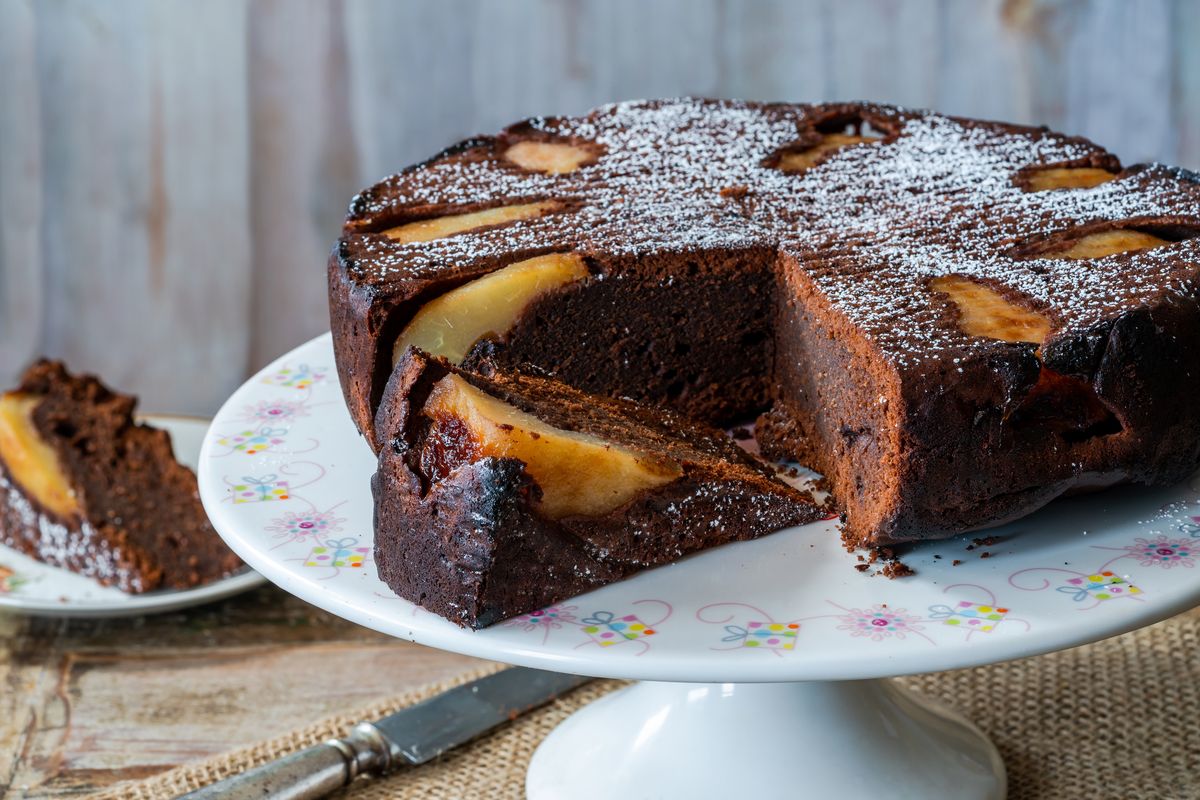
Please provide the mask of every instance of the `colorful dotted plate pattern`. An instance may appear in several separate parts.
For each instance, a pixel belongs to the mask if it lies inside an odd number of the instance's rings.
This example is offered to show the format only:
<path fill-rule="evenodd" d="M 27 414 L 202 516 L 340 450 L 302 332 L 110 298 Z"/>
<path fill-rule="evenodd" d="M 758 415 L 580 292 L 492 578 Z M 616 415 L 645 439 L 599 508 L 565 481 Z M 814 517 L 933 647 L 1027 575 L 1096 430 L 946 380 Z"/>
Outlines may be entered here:
<path fill-rule="evenodd" d="M 627 640 L 636 640 L 655 635 L 656 631 L 639 619 L 636 615 L 628 614 L 618 618 L 610 612 L 600 612 L 582 620 L 586 624 L 582 631 L 587 634 L 601 647 L 608 647 Z"/>
<path fill-rule="evenodd" d="M 269 385 L 304 390 L 310 388 L 313 384 L 324 380 L 328 374 L 328 370 L 324 368 L 315 369 L 305 364 L 294 366 L 284 366 L 268 374 L 262 378 L 262 382 Z"/>
<path fill-rule="evenodd" d="M 243 476 L 240 483 L 233 485 L 233 502 L 237 504 L 277 501 L 285 501 L 291 498 L 288 493 L 288 482 L 284 480 L 278 480 L 276 475 L 270 475 L 262 477 Z"/>
<path fill-rule="evenodd" d="M 794 650 L 799 625 L 795 623 L 776 623 L 757 621 L 752 621 L 747 624 L 744 638 L 742 643 L 745 648 L 763 648 L 781 650 Z"/>
<path fill-rule="evenodd" d="M 826 521 L 706 552 L 475 632 L 461 629 L 397 596 L 377 578 L 372 549 L 373 529 L 370 485 L 375 459 L 351 425 L 337 381 L 328 335 L 299 348 L 240 388 L 215 418 L 200 467 L 202 495 L 219 530 L 250 564 L 289 591 L 349 619 L 407 639 L 487 658 L 599 674 L 672 680 L 778 680 L 861 677 L 948 668 L 1042 652 L 1100 638 L 1200 602 L 1200 570 L 1195 569 L 1200 538 L 1200 481 L 1169 488 L 1116 490 L 1091 496 L 1087 502 L 1063 501 L 1014 524 L 989 532 L 996 544 L 970 546 L 975 535 L 918 545 L 902 558 L 917 574 L 897 581 L 854 570 L 857 560 L 839 547 L 836 521 Z"/>
<path fill-rule="evenodd" d="M 228 447 L 235 451 L 243 452 L 249 455 L 254 455 L 284 443 L 285 439 L 279 437 L 284 430 L 265 427 L 256 430 L 248 429 L 231 436 L 224 436 L 217 439 L 218 444 Z"/>
<path fill-rule="evenodd" d="M 943 624 L 950 626 L 962 626 L 975 629 L 981 632 L 991 632 L 1008 612 L 1008 608 L 973 603 L 966 601 L 960 601 L 950 614 L 943 620 Z"/>
<path fill-rule="evenodd" d="M 1135 596 L 1142 593 L 1141 589 L 1131 584 L 1124 578 L 1108 570 L 1101 573 L 1080 578 L 1069 579 L 1066 586 L 1059 587 L 1058 591 L 1071 595 L 1078 601 L 1090 597 L 1103 601 L 1119 598 L 1123 596 Z"/>
<path fill-rule="evenodd" d="M 329 566 L 337 568 L 345 567 L 350 568 L 361 568 L 371 552 L 371 547 L 357 547 L 341 542 L 329 541 L 326 546 L 314 547 L 304 561 L 304 567 L 322 567 Z M 350 539 L 349 542 L 357 543 L 357 539 Z"/>

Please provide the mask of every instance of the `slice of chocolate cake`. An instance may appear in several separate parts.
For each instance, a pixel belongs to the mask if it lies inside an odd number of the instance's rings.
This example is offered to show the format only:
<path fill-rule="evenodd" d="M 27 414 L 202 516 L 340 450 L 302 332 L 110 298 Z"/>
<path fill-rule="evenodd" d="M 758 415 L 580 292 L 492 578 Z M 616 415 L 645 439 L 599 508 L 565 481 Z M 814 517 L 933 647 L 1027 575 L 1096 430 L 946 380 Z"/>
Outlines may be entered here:
<path fill-rule="evenodd" d="M 791 488 L 722 433 L 670 412 L 626 401 L 591 396 L 555 380 L 500 370 L 468 371 L 410 348 L 386 387 L 376 424 L 381 443 L 378 471 L 373 481 L 376 523 L 375 552 L 380 576 L 396 593 L 464 626 L 483 627 L 709 547 L 749 538 L 828 516 L 808 493 Z"/>
<path fill-rule="evenodd" d="M 0 395 L 0 541 L 46 563 L 66 568 L 128 592 L 190 588 L 239 570 L 241 563 L 214 532 L 201 505 L 194 473 L 176 461 L 168 433 L 134 421 L 135 398 L 111 391 L 94 377 L 70 375 L 61 363 L 43 360 L 30 367 L 16 390 Z"/>

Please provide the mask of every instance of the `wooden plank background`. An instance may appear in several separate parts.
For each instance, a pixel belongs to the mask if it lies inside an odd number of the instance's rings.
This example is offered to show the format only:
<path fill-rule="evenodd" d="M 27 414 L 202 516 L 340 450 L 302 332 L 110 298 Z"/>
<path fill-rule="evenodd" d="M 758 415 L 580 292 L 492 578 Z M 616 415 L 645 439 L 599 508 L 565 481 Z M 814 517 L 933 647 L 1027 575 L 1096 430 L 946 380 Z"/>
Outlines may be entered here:
<path fill-rule="evenodd" d="M 257 0 L 208 0 L 198 3 L 146 0 L 0 0 L 0 380 L 6 385 L 37 354 L 57 355 L 142 395 L 149 410 L 211 413 L 248 372 L 327 327 L 322 270 L 344 207 L 356 189 L 459 138 L 538 113 L 574 113 L 611 100 L 685 94 L 795 100 L 864 98 L 1051 126 L 1093 137 L 1130 162 L 1155 159 L 1200 168 L 1200 4 L 1183 0 L 811 0 L 455 0 Z"/>

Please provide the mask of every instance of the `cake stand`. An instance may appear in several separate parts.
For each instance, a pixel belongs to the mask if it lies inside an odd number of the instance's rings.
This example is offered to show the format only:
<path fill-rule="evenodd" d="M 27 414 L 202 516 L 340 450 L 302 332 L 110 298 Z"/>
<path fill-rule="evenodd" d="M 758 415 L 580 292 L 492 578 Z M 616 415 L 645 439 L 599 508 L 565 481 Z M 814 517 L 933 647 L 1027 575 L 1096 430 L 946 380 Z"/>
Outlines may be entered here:
<path fill-rule="evenodd" d="M 753 794 L 760 797 L 919 798 L 1001 798 L 1005 792 L 1004 768 L 996 750 L 977 728 L 952 711 L 900 688 L 887 677 L 980 665 L 1072 647 L 1144 626 L 1200 603 L 1200 481 L 1159 489 L 1129 488 L 1057 502 L 1035 515 L 991 532 L 986 543 L 967 537 L 922 545 L 904 558 L 917 574 L 897 581 L 855 570 L 857 557 L 842 550 L 832 521 L 789 529 L 755 541 L 718 548 L 477 632 L 464 630 L 396 596 L 378 579 L 372 562 L 371 454 L 347 416 L 335 374 L 330 338 L 323 335 L 275 362 L 236 391 L 215 419 L 202 449 L 199 476 L 203 501 L 218 531 L 248 564 L 286 590 L 342 618 L 406 640 L 481 658 L 565 672 L 642 681 L 583 708 L 554 731 L 535 753 L 526 785 L 530 798 L 701 798 Z"/>

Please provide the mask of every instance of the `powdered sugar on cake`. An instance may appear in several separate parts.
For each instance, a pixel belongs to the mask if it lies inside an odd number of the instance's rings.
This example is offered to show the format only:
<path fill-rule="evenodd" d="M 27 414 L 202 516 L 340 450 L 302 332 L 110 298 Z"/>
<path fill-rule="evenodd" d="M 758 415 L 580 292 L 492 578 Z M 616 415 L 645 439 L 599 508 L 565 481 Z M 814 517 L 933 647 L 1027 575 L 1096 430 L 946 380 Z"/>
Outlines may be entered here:
<path fill-rule="evenodd" d="M 1196 208 L 1200 187 L 1189 173 L 1154 165 L 1092 188 L 1028 192 L 1013 181 L 1023 168 L 1074 163 L 1107 155 L 1087 141 L 999 124 L 977 123 L 895 108 L 863 106 L 864 115 L 890 135 L 883 143 L 846 147 L 800 175 L 784 173 L 763 163 L 811 127 L 814 108 L 719 101 L 680 100 L 613 104 L 576 119 L 530 119 L 514 135 L 545 135 L 595 143 L 605 150 L 597 162 L 565 175 L 546 175 L 520 170 L 494 154 L 471 158 L 453 155 L 390 178 L 358 197 L 352 206 L 358 223 L 413 209 L 443 209 L 549 198 L 579 203 L 576 210 L 418 244 L 399 244 L 378 233 L 352 234 L 352 274 L 365 284 L 385 284 L 527 252 L 567 249 L 602 257 L 772 246 L 793 257 L 828 300 L 900 367 L 915 367 L 953 351 L 985 350 L 996 343 L 965 336 L 953 324 L 947 300 L 928 288 L 930 278 L 951 273 L 985 279 L 1020 294 L 1053 317 L 1057 332 L 1076 334 L 1120 313 L 1171 294 L 1194 296 L 1200 239 L 1183 240 L 1159 249 L 1076 261 L 1015 256 L 1015 248 L 1084 224 L 1130 220 L 1200 226 Z"/>

